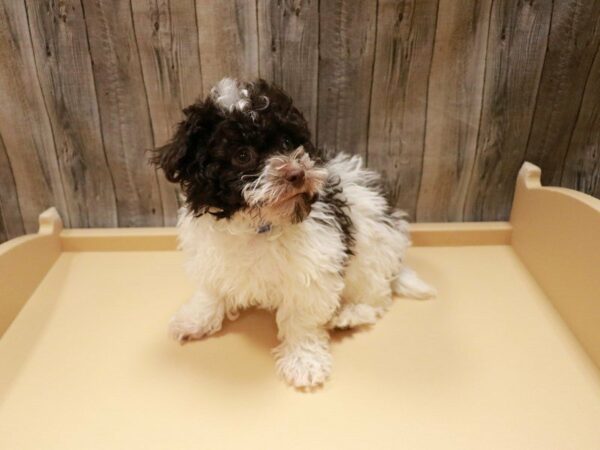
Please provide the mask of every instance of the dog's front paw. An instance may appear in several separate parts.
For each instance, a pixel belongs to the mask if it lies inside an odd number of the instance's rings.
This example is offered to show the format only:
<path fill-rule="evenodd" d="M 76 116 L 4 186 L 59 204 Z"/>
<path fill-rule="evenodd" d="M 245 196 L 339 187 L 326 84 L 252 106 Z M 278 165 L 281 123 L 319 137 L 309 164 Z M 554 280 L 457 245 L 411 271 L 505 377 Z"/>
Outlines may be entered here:
<path fill-rule="evenodd" d="M 318 343 L 292 346 L 283 343 L 275 350 L 277 371 L 288 383 L 298 388 L 305 388 L 314 387 L 320 385 L 326 381 L 331 373 L 332 361 L 329 351 L 322 345 Z"/>
<path fill-rule="evenodd" d="M 200 339 L 205 336 L 213 334 L 221 330 L 224 314 L 220 308 L 201 308 L 195 305 L 189 303 L 182 306 L 176 314 L 172 318 L 169 324 L 168 329 L 169 336 L 182 344 L 192 340 Z"/>

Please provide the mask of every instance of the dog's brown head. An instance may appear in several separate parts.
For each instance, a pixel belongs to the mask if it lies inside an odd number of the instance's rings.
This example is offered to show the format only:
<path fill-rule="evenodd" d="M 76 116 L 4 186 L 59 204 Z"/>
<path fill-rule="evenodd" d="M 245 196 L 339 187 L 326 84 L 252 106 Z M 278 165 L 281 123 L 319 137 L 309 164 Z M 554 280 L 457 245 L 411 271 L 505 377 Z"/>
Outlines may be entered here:
<path fill-rule="evenodd" d="M 184 109 L 185 118 L 168 144 L 155 150 L 151 162 L 163 170 L 167 179 L 181 185 L 188 208 L 197 216 L 208 212 L 219 218 L 228 218 L 241 209 L 260 210 L 262 215 L 283 217 L 294 223 L 306 217 L 328 177 L 321 156 L 312 143 L 309 129 L 303 116 L 293 104 L 292 99 L 281 89 L 263 80 L 247 83 L 225 78 L 216 85 L 207 98 Z"/>

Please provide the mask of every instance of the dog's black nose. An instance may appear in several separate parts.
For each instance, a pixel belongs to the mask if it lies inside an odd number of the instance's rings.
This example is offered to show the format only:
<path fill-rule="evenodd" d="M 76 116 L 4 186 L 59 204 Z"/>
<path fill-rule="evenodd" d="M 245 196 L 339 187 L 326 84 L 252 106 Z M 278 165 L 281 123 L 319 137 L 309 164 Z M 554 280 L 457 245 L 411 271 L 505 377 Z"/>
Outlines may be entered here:
<path fill-rule="evenodd" d="M 286 180 L 295 186 L 299 186 L 300 185 L 304 182 L 305 177 L 305 173 L 303 169 L 299 168 L 296 168 L 292 169 L 286 173 Z"/>

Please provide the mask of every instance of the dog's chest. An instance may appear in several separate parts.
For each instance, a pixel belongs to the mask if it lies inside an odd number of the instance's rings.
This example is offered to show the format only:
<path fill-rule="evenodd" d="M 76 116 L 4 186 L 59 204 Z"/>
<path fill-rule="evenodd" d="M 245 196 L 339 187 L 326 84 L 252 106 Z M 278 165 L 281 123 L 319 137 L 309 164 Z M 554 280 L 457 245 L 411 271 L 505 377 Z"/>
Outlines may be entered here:
<path fill-rule="evenodd" d="M 248 303 L 269 301 L 273 307 L 288 292 L 307 288 L 318 279 L 323 271 L 335 270 L 335 255 L 321 244 L 325 236 L 305 225 L 291 227 L 285 230 L 275 228 L 269 231 L 261 233 L 254 232 L 234 233 L 208 226 L 195 226 L 188 228 L 184 225 L 181 229 L 181 243 L 187 255 L 187 269 L 193 277 L 229 298 L 234 297 L 236 303 Z"/>
<path fill-rule="evenodd" d="M 259 233 L 240 236 L 228 236 L 222 237 L 217 243 L 219 252 L 225 255 L 228 262 L 228 268 L 240 271 L 259 277 L 273 276 L 276 274 L 285 270 L 285 266 L 294 265 L 296 264 L 297 255 L 304 250 L 295 245 L 291 249 L 289 243 L 282 242 L 281 238 L 274 238 L 270 232 L 265 233 Z"/>

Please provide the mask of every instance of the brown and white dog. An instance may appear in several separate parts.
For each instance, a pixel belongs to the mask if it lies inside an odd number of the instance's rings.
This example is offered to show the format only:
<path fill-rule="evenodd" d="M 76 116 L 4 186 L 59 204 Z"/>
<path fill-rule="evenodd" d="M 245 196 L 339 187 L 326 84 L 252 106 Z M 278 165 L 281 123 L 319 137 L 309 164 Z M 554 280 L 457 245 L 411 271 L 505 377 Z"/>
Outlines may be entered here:
<path fill-rule="evenodd" d="M 262 80 L 247 83 L 225 78 L 214 87 L 209 96 L 184 110 L 185 117 L 170 143 L 155 151 L 152 162 L 163 170 L 168 180 L 180 184 L 185 200 L 179 219 L 180 244 L 187 257 L 187 270 L 197 286 L 195 295 L 177 311 L 170 324 L 170 335 L 180 341 L 197 339 L 220 330 L 224 316 L 235 317 L 240 309 L 256 306 L 275 311 L 281 344 L 274 351 L 278 372 L 290 383 L 298 387 L 315 386 L 325 381 L 330 373 L 329 330 L 374 323 L 391 304 L 393 293 L 422 299 L 436 293 L 401 261 L 410 242 L 403 214 L 392 210 L 381 193 L 378 174 L 364 168 L 360 157 L 341 154 L 329 160 L 313 145 L 305 119 L 282 90 Z"/>

